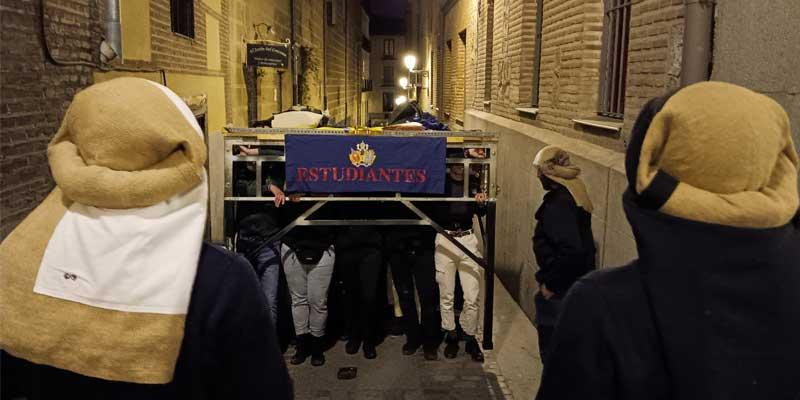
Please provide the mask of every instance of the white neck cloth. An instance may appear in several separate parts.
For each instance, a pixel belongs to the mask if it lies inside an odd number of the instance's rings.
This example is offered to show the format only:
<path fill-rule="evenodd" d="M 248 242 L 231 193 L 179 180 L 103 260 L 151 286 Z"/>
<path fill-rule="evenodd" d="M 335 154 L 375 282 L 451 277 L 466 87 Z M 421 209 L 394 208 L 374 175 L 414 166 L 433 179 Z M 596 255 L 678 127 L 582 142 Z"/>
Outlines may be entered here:
<path fill-rule="evenodd" d="M 34 292 L 99 308 L 130 312 L 168 314 L 183 314 L 187 313 L 202 244 L 207 212 L 208 184 L 205 172 L 202 183 L 191 190 L 149 207 L 119 210 L 98 208 L 77 203 L 71 205 L 55 229 L 44 254 L 35 283 Z M 202 132 L 191 111 L 179 97 L 166 87 L 154 83 L 168 96 L 201 136 Z"/>

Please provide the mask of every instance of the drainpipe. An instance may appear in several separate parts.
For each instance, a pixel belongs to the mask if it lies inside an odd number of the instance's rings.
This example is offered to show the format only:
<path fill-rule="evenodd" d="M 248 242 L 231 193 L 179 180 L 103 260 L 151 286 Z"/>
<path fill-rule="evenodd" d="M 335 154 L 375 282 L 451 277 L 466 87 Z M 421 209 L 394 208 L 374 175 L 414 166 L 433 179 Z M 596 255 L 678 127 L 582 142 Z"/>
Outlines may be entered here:
<path fill-rule="evenodd" d="M 684 16 L 685 21 L 683 55 L 682 56 L 681 86 L 686 86 L 697 82 L 709 80 L 712 51 L 712 32 L 715 0 L 685 0 Z"/>
<path fill-rule="evenodd" d="M 105 0 L 106 16 L 105 21 L 105 39 L 101 44 L 101 59 L 103 63 L 107 63 L 117 57 L 122 57 L 120 11 L 119 0 Z"/>
<path fill-rule="evenodd" d="M 299 90 L 297 78 L 298 71 L 297 70 L 297 64 L 295 24 L 295 0 L 289 0 L 290 12 L 290 28 L 291 30 L 290 35 L 291 39 L 290 50 L 291 66 L 292 88 L 292 106 L 297 105 L 299 101 Z"/>

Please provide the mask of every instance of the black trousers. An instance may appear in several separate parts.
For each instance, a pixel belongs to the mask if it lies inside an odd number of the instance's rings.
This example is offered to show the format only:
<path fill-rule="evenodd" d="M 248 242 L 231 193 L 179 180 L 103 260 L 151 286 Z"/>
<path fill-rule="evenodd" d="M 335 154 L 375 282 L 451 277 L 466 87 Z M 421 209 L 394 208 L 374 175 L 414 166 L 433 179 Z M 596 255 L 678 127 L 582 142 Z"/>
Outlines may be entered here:
<path fill-rule="evenodd" d="M 351 339 L 372 345 L 377 344 L 381 324 L 379 299 L 380 278 L 385 273 L 381 249 L 374 247 L 360 247 L 340 250 L 337 256 L 340 262 L 342 280 L 344 287 L 343 300 L 345 323 L 346 328 Z"/>
<path fill-rule="evenodd" d="M 434 252 L 433 248 L 417 248 L 411 247 L 392 251 L 389 262 L 395 287 L 397 292 L 401 309 L 403 313 L 403 327 L 409 342 L 423 345 L 426 350 L 433 350 L 439 345 L 441 318 L 439 307 L 439 293 L 438 286 L 435 280 L 435 271 Z M 420 301 L 421 320 L 419 317 L 415 297 L 415 287 Z"/>

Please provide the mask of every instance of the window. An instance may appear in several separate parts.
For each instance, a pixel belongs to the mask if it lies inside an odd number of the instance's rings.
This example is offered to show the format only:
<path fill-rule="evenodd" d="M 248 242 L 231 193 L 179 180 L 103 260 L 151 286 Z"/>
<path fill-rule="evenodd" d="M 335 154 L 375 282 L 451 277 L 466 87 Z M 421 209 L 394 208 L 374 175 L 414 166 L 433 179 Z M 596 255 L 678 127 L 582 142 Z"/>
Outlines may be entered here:
<path fill-rule="evenodd" d="M 170 0 L 171 27 L 172 32 L 192 38 L 194 38 L 194 0 Z"/>
<path fill-rule="evenodd" d="M 386 86 L 394 86 L 394 70 L 392 66 L 384 66 L 383 69 L 383 85 Z"/>
<path fill-rule="evenodd" d="M 600 93 L 599 114 L 607 117 L 618 118 L 623 118 L 626 87 L 629 36 L 631 12 L 631 0 L 605 0 L 605 11 L 603 41 L 601 64 Z"/>
<path fill-rule="evenodd" d="M 540 76 L 541 66 L 542 42 L 543 20 L 543 6 L 544 0 L 537 0 L 537 7 L 535 39 L 535 50 L 534 63 L 533 80 L 532 101 L 532 105 L 537 108 L 539 104 Z"/>
<path fill-rule="evenodd" d="M 394 39 L 384 39 L 384 51 L 383 53 L 384 57 L 394 57 L 395 54 Z"/>
<path fill-rule="evenodd" d="M 388 92 L 384 92 L 383 95 L 383 112 L 387 113 L 388 112 L 392 112 L 394 108 L 394 104 L 393 93 Z"/>

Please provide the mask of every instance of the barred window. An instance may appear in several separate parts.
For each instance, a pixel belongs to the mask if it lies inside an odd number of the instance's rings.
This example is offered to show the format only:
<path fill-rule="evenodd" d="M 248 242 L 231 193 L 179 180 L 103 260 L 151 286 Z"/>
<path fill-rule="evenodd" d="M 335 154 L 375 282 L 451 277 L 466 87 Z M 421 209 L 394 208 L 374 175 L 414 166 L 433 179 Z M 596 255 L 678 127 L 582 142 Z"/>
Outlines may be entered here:
<path fill-rule="evenodd" d="M 625 100 L 628 52 L 631 11 L 631 0 L 605 0 L 605 13 L 601 67 L 599 114 L 605 116 L 613 118 L 623 118 Z"/>
<path fill-rule="evenodd" d="M 192 38 L 195 36 L 194 27 L 194 0 L 170 0 L 171 28 L 172 32 Z"/>

